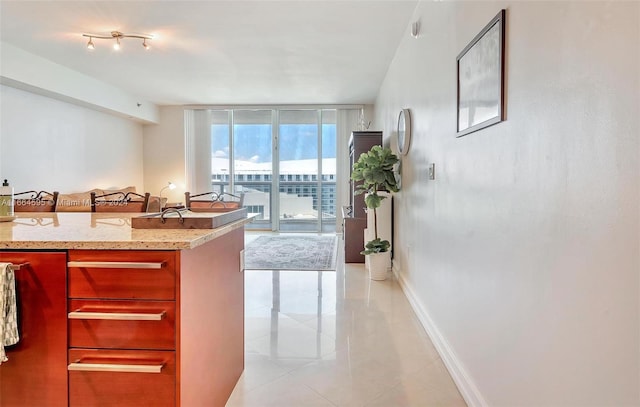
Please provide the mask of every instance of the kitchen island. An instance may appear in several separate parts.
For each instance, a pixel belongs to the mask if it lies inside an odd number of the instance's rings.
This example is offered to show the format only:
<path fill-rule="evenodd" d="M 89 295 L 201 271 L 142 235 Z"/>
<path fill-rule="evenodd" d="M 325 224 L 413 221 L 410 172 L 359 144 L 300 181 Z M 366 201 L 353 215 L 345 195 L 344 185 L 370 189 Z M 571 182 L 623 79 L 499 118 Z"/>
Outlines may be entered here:
<path fill-rule="evenodd" d="M 12 263 L 15 267 L 20 343 L 6 348 L 9 360 L 0 366 L 0 406 L 224 406 L 244 368 L 244 280 L 242 260 L 244 244 L 244 225 L 252 219 L 246 218 L 212 229 L 169 230 L 131 229 L 131 218 L 141 214 L 57 213 L 31 213 L 18 216 L 14 221 L 0 223 L 0 261 Z"/>

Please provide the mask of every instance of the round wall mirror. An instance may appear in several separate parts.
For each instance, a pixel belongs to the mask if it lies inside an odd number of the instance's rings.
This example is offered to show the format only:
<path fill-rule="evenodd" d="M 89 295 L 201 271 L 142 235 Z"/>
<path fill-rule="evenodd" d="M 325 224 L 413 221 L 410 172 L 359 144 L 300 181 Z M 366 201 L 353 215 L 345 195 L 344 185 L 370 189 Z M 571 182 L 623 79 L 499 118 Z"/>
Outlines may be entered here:
<path fill-rule="evenodd" d="M 411 118 L 409 109 L 402 109 L 399 114 L 398 118 L 397 129 L 397 144 L 398 152 L 402 155 L 406 155 L 409 150 L 411 139 Z"/>

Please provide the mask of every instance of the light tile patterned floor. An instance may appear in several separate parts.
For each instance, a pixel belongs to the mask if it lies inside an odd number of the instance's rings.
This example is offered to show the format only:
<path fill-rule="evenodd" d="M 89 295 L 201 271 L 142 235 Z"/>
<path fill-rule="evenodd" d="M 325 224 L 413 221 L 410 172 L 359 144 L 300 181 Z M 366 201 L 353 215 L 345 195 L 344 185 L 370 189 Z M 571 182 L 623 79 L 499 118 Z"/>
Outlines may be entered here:
<path fill-rule="evenodd" d="M 397 283 L 391 278 L 384 281 L 371 281 L 362 264 L 344 264 L 340 255 L 336 272 L 292 271 L 245 271 L 245 370 L 228 402 L 227 407 L 379 406 L 384 407 L 465 406 L 464 401 Z M 255 237 L 247 234 L 247 241 Z"/>

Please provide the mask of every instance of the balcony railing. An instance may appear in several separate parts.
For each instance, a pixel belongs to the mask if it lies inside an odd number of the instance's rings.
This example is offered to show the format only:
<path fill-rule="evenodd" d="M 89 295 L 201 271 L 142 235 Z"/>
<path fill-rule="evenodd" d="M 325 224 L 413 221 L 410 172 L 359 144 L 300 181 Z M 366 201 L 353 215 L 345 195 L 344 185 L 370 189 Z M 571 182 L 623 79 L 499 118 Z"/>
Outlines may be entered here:
<path fill-rule="evenodd" d="M 322 181 L 319 188 L 319 181 L 279 181 L 280 192 L 301 197 L 312 197 L 310 208 L 287 209 L 291 211 L 305 212 L 305 214 L 299 213 L 288 213 L 288 216 L 281 216 L 280 224 L 297 224 L 296 230 L 302 230 L 306 224 L 308 230 L 316 230 L 318 212 L 322 214 L 323 231 L 334 231 L 337 213 L 336 186 L 336 181 Z M 235 181 L 235 191 L 229 191 L 229 185 L 226 181 L 212 180 L 212 190 L 219 193 L 226 192 L 232 193 L 245 192 L 245 206 L 250 207 L 254 210 L 262 206 L 262 216 L 254 220 L 254 227 L 263 228 L 270 224 L 270 214 L 272 186 L 272 181 Z M 250 191 L 262 192 L 269 195 L 261 202 L 254 202 L 250 196 Z M 318 196 L 320 196 L 320 209 L 318 203 Z M 311 214 L 316 216 L 306 217 Z M 321 193 L 317 194 L 320 188 Z"/>

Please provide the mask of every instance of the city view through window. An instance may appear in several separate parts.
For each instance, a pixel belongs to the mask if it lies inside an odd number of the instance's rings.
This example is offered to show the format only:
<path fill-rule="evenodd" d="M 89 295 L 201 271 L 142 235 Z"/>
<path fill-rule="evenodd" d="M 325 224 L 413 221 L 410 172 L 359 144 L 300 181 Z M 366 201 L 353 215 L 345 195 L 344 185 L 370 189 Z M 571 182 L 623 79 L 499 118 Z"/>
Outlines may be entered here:
<path fill-rule="evenodd" d="M 270 110 L 252 111 L 246 110 L 214 111 L 211 129 L 211 179 L 213 191 L 242 195 L 243 205 L 250 212 L 260 214 L 252 224 L 257 228 L 275 228 L 279 230 L 314 231 L 335 231 L 336 209 L 336 136 L 335 110 L 293 110 L 279 111 L 278 120 L 272 120 L 274 111 Z M 277 189 L 278 195 L 272 195 Z"/>

